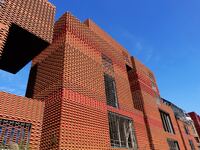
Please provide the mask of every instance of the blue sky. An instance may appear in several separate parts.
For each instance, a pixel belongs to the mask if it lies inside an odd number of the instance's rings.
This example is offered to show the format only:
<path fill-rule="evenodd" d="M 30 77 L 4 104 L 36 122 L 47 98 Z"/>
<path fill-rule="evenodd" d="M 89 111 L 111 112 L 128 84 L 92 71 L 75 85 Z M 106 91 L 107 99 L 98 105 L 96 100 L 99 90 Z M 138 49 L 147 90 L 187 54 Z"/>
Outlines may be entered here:
<path fill-rule="evenodd" d="M 120 0 L 48 0 L 57 6 L 56 20 L 66 11 L 70 11 L 82 21 L 88 18 L 90 18 L 122 45 L 134 56 L 140 60 L 152 70 L 155 74 L 160 91 L 161 96 L 175 103 L 187 111 L 195 111 L 200 114 L 200 0 L 143 0 L 128 0 L 124 1 Z M 5 91 L 19 95 L 24 95 L 27 83 L 30 67 L 30 63 L 15 75 L 0 71 L 0 90 Z"/>

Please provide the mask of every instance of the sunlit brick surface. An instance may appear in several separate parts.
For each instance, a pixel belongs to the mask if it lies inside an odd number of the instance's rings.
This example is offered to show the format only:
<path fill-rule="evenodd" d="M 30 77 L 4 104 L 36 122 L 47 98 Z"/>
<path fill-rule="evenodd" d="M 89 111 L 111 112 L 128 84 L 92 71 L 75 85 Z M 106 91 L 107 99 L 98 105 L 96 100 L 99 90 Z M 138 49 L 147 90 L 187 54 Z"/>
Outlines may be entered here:
<path fill-rule="evenodd" d="M 0 16 L 0 23 L 4 24 L 5 25 L 10 25 L 8 24 L 13 23 L 17 24 L 23 28 L 36 35 L 49 42 L 53 41 L 52 40 L 52 38 L 54 19 L 55 7 L 46 0 L 25 0 L 27 1 L 19 0 L 3 0 L 4 2 L 1 7 Z"/>
<path fill-rule="evenodd" d="M 112 61 L 113 69 L 108 72 L 115 78 L 117 91 L 119 102 L 119 114 L 129 114 L 134 123 L 134 115 L 130 113 L 134 111 L 134 110 L 130 88 L 125 64 L 126 64 L 123 54 L 124 49 L 111 45 L 105 40 L 69 13 L 66 13 L 56 22 L 54 34 L 53 43 L 39 55 L 33 59 L 32 67 L 27 92 L 27 96 L 39 99 L 43 99 L 45 102 L 44 121 L 43 126 L 41 144 L 41 149 L 48 149 L 52 148 L 63 149 L 92 149 L 112 149 L 110 142 L 108 120 L 108 110 L 106 103 L 104 80 L 104 72 L 107 72 L 102 57 L 104 55 Z M 139 115 L 136 124 L 136 128 L 141 128 L 140 124 L 144 123 L 143 115 Z M 144 139 L 147 139 L 147 135 L 144 130 Z M 147 143 L 144 147 L 150 147 Z M 139 132 L 135 135 L 142 135 Z M 50 120 L 54 120 L 51 124 Z M 55 143 L 51 141 L 56 141 Z"/>
<path fill-rule="evenodd" d="M 183 122 L 179 122 L 175 117 L 171 107 L 168 106 L 161 101 L 157 84 L 154 75 L 150 69 L 149 69 L 135 58 L 131 57 L 126 50 L 93 22 L 89 19 L 82 23 L 82 22 L 69 13 L 66 13 L 55 23 L 52 44 L 43 50 L 33 59 L 26 94 L 26 96 L 33 99 L 18 97 L 11 100 L 6 98 L 10 94 L 2 93 L 2 104 L 0 104 L 0 109 L 2 106 L 2 118 L 17 120 L 32 123 L 33 127 L 37 125 L 37 132 L 33 129 L 31 136 L 31 147 L 35 141 L 33 149 L 50 150 L 50 149 L 59 150 L 113 150 L 120 147 L 112 147 L 111 143 L 115 137 L 111 141 L 110 134 L 112 134 L 110 129 L 115 129 L 119 132 L 116 134 L 120 140 L 114 142 L 120 146 L 121 135 L 125 137 L 128 147 L 129 134 L 126 138 L 126 133 L 130 133 L 125 125 L 122 133 L 120 129 L 116 129 L 115 125 L 111 126 L 108 117 L 108 112 L 125 117 L 127 121 L 133 122 L 133 128 L 130 135 L 134 136 L 136 147 L 128 149 L 149 150 L 169 150 L 167 139 L 172 139 L 177 141 L 181 150 L 189 147 L 188 142 L 185 142 L 187 138 L 192 139 L 195 143 L 193 135 L 187 136 L 184 135 Z M 171 118 L 171 122 L 175 133 L 171 133 L 165 132 L 160 114 L 160 110 L 164 111 Z M 108 85 L 112 82 L 111 91 L 113 105 L 108 103 L 107 91 L 105 87 L 106 80 L 105 79 L 105 74 L 111 78 Z M 0 24 L 0 31 L 6 35 L 7 26 Z M 8 105 L 14 105 L 11 110 L 4 106 Z M 120 150 L 126 150 L 127 148 L 121 146 Z M 50 4 L 46 1 L 39 1 L 48 4 Z M 6 114 L 11 114 L 11 116 L 6 117 Z M 38 2 L 29 2 L 34 4 Z M 11 94 L 10 97 L 16 97 Z M 18 111 L 19 107 L 23 108 Z M 118 128 L 120 123 L 118 121 Z"/>

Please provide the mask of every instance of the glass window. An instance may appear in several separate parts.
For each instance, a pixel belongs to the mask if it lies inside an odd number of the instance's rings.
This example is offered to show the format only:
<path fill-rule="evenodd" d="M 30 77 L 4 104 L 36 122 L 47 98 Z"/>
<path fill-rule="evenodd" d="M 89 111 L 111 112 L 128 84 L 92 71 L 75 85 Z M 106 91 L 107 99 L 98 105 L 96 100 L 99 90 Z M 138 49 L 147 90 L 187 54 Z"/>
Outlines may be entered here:
<path fill-rule="evenodd" d="M 189 140 L 189 145 L 190 143 L 191 150 L 196 150 L 194 144 L 192 140 Z"/>
<path fill-rule="evenodd" d="M 16 143 L 19 143 L 20 134 L 20 130 L 17 131 L 16 139 Z"/>
<path fill-rule="evenodd" d="M 109 119 L 109 125 L 110 137 L 111 145 L 112 147 L 125 148 L 136 148 L 137 146 L 135 135 L 134 136 L 133 124 L 132 120 L 129 119 L 129 118 L 119 115 L 115 113 L 110 112 L 108 113 Z"/>
<path fill-rule="evenodd" d="M 189 130 L 187 125 L 184 125 L 185 133 L 189 135 Z"/>
<path fill-rule="evenodd" d="M 6 129 L 4 134 L 3 141 L 2 140 L 3 145 L 5 145 L 7 141 L 8 131 L 8 129 Z"/>
<path fill-rule="evenodd" d="M 200 143 L 199 138 L 200 137 L 195 137 L 196 142 L 199 143 Z"/>
<path fill-rule="evenodd" d="M 23 127 L 21 133 L 22 137 L 21 135 L 21 140 L 23 141 L 25 137 L 25 129 Z"/>
<path fill-rule="evenodd" d="M 167 132 L 175 134 L 173 133 L 175 133 L 174 130 L 171 120 L 169 114 L 166 113 L 160 110 L 160 114 L 162 121 L 164 130 Z"/>
<path fill-rule="evenodd" d="M 170 150 L 180 150 L 178 142 L 172 139 L 167 139 L 167 140 Z"/>
<path fill-rule="evenodd" d="M 29 144 L 29 142 L 31 134 L 31 125 L 28 130 L 27 145 Z"/>
<path fill-rule="evenodd" d="M 12 128 L 10 136 L 10 141 L 14 140 L 13 139 L 14 134 L 15 130 L 15 128 Z"/>
<path fill-rule="evenodd" d="M 1 138 L 2 130 L 3 130 L 1 126 L 0 128 L 0 136 Z"/>
<path fill-rule="evenodd" d="M 114 79 L 114 78 L 107 74 L 104 74 L 105 88 L 106 95 L 107 105 L 115 107 L 118 107 L 118 102 L 117 98 L 116 85 Z"/>

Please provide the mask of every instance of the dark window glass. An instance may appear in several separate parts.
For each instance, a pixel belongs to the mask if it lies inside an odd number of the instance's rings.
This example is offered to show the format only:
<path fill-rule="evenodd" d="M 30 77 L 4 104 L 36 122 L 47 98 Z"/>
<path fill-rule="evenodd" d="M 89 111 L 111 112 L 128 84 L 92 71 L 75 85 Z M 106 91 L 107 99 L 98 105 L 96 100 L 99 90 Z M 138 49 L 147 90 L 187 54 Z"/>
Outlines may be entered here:
<path fill-rule="evenodd" d="M 31 131 L 31 123 L 22 122 L 11 120 L 4 119 L 0 119 L 0 139 L 2 140 L 0 144 L 4 145 L 4 147 L 8 147 L 10 143 L 11 142 L 15 142 L 21 145 L 22 144 L 23 146 L 27 146 L 29 142 Z"/>
<path fill-rule="evenodd" d="M 19 143 L 20 134 L 20 130 L 18 130 L 17 133 L 16 139 L 16 143 Z"/>
<path fill-rule="evenodd" d="M 194 144 L 192 140 L 189 140 L 189 145 L 190 143 L 191 150 L 196 150 Z"/>
<path fill-rule="evenodd" d="M 112 62 L 112 60 L 105 55 L 102 55 L 102 63 L 104 72 L 108 74 L 114 74 L 114 70 Z"/>
<path fill-rule="evenodd" d="M 31 125 L 28 130 L 27 145 L 28 145 L 30 140 L 31 132 Z"/>
<path fill-rule="evenodd" d="M 189 130 L 187 125 L 184 125 L 185 133 L 189 135 Z"/>
<path fill-rule="evenodd" d="M 24 141 L 25 135 L 25 129 L 23 127 L 21 133 L 22 137 L 21 135 L 21 141 Z"/>
<path fill-rule="evenodd" d="M 13 139 L 14 134 L 15 130 L 15 128 L 12 128 L 10 136 L 10 141 L 14 140 Z"/>
<path fill-rule="evenodd" d="M 200 143 L 199 138 L 197 137 L 195 137 L 196 142 L 199 143 Z"/>
<path fill-rule="evenodd" d="M 4 146 L 6 144 L 7 140 L 8 133 L 8 129 L 6 129 L 4 135 L 3 142 L 2 142 Z"/>
<path fill-rule="evenodd" d="M 167 139 L 167 140 L 170 150 L 180 150 L 178 142 L 172 139 Z"/>
<path fill-rule="evenodd" d="M 0 127 L 0 136 L 1 138 L 2 131 L 2 127 Z"/>
<path fill-rule="evenodd" d="M 109 125 L 110 137 L 111 145 L 112 147 L 127 148 L 136 148 L 137 146 L 135 136 L 133 130 L 133 125 L 132 120 L 129 119 L 129 118 L 113 113 L 109 112 L 108 117 L 109 115 Z"/>
<path fill-rule="evenodd" d="M 113 77 L 109 76 L 108 74 L 104 74 L 105 88 L 106 95 L 107 105 L 115 107 L 118 107 L 118 102 L 117 98 L 116 85 Z"/>
<path fill-rule="evenodd" d="M 175 134 L 173 133 L 175 133 L 174 130 L 171 120 L 169 114 L 166 113 L 160 110 L 160 113 L 163 125 L 165 131 L 171 133 Z"/>

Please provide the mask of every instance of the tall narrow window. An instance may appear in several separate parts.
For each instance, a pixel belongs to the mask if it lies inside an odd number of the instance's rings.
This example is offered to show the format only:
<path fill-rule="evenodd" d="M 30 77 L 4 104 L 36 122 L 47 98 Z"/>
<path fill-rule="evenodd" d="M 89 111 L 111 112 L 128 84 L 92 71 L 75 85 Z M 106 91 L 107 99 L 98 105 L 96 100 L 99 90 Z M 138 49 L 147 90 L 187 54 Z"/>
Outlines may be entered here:
<path fill-rule="evenodd" d="M 6 144 L 7 140 L 8 133 L 8 129 L 6 129 L 4 135 L 3 142 L 2 142 L 4 146 Z"/>
<path fill-rule="evenodd" d="M 106 74 L 113 75 L 114 74 L 114 70 L 113 66 L 112 61 L 110 58 L 105 55 L 102 55 L 102 60 L 103 70 Z"/>
<path fill-rule="evenodd" d="M 0 128 L 0 136 L 1 138 L 2 130 L 3 130 L 1 126 Z"/>
<path fill-rule="evenodd" d="M 31 125 L 28 130 L 27 145 L 28 145 L 30 140 L 31 132 Z"/>
<path fill-rule="evenodd" d="M 196 150 L 194 144 L 192 140 L 189 140 L 189 145 L 190 143 L 191 150 Z"/>
<path fill-rule="evenodd" d="M 14 140 L 13 139 L 14 134 L 15 130 L 15 128 L 12 128 L 10 135 L 10 141 Z"/>
<path fill-rule="evenodd" d="M 114 107 L 118 107 L 118 103 L 116 90 L 116 86 L 115 82 L 113 78 L 107 74 L 104 74 L 105 88 L 106 95 L 107 105 L 113 106 Z"/>
<path fill-rule="evenodd" d="M 189 135 L 189 130 L 187 125 L 184 125 L 185 133 Z"/>
<path fill-rule="evenodd" d="M 112 147 L 125 148 L 136 148 L 137 146 L 135 135 L 134 136 L 133 124 L 132 120 L 126 117 L 110 112 L 109 111 L 108 117 L 109 115 L 109 125 L 110 137 L 111 145 Z"/>
<path fill-rule="evenodd" d="M 175 134 L 173 126 L 170 118 L 169 114 L 166 113 L 160 110 L 160 113 L 163 125 L 165 131 L 171 133 Z"/>
<path fill-rule="evenodd" d="M 21 142 L 22 140 L 24 143 L 25 133 L 25 129 L 23 127 L 21 133 L 22 134 L 21 138 Z"/>
<path fill-rule="evenodd" d="M 200 143 L 199 138 L 200 137 L 195 137 L 196 142 L 199 143 Z"/>
<path fill-rule="evenodd" d="M 180 150 L 178 142 L 172 139 L 167 139 L 168 144 L 170 149 L 168 150 Z"/>
<path fill-rule="evenodd" d="M 20 134 L 20 130 L 17 131 L 16 139 L 16 143 L 19 143 Z"/>

